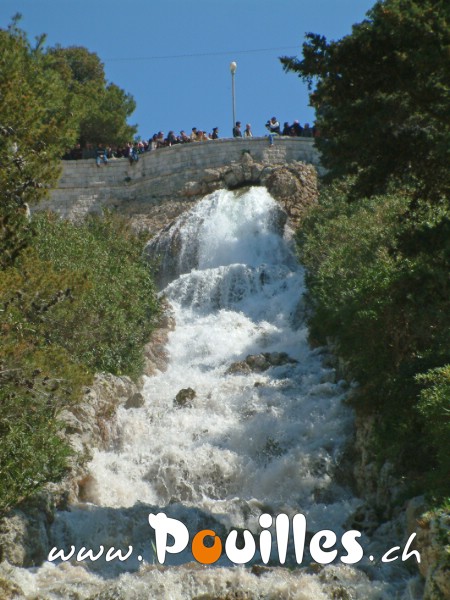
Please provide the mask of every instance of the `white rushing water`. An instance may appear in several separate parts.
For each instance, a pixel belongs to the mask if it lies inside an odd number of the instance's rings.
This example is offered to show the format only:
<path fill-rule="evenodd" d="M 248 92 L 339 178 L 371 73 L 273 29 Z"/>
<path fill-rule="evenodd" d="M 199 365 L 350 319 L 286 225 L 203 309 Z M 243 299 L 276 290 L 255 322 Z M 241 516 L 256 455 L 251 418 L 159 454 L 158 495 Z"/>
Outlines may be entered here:
<path fill-rule="evenodd" d="M 168 555 L 167 568 L 157 567 L 148 514 L 162 511 L 185 524 L 192 535 L 202 529 L 213 528 L 223 540 L 232 528 L 246 528 L 258 535 L 261 529 L 257 520 L 262 513 L 294 515 L 301 512 L 307 519 L 307 539 L 320 530 L 331 529 L 340 539 L 360 501 L 340 481 L 341 462 L 353 427 L 352 412 L 345 406 L 346 382 L 336 380 L 333 368 L 323 365 L 324 349 L 311 349 L 307 342 L 307 330 L 302 318 L 303 271 L 281 231 L 280 210 L 264 188 L 252 188 L 240 194 L 221 190 L 204 199 L 153 245 L 166 266 L 166 279 L 173 277 L 163 291 L 173 308 L 177 325 L 168 342 L 170 361 L 167 371 L 145 380 L 145 406 L 135 409 L 119 409 L 117 439 L 109 452 L 95 452 L 90 469 L 93 480 L 89 501 L 73 507 L 70 512 L 59 513 L 52 529 L 52 543 L 59 548 L 112 546 L 123 548 L 133 544 L 133 555 L 126 561 L 45 564 L 37 570 L 15 570 L 14 575 L 28 598 L 191 600 L 195 598 L 260 598 L 389 600 L 415 598 L 402 565 L 380 563 L 382 552 L 402 541 L 389 528 L 375 540 L 361 539 L 366 555 L 357 565 L 347 566 L 339 561 L 325 567 L 311 566 L 307 551 L 303 565 L 298 568 L 290 542 L 286 564 L 290 569 L 280 567 L 275 542 L 269 570 L 256 574 L 248 568 L 232 566 L 224 554 L 214 567 L 194 566 L 189 551 Z M 286 352 L 291 361 L 261 372 L 228 372 L 230 365 L 251 355 Z M 189 388 L 195 389 L 195 397 L 183 408 L 173 401 L 179 390 Z M 262 564 L 258 552 L 253 562 Z"/>

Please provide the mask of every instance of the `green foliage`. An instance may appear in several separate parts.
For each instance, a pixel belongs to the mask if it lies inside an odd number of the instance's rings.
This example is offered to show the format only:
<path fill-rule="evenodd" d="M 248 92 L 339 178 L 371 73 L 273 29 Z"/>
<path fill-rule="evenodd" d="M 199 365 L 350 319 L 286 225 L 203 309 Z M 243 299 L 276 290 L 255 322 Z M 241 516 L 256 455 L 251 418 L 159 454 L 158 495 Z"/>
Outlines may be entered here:
<path fill-rule="evenodd" d="M 83 147 L 88 143 L 96 144 L 101 143 L 115 145 L 123 144 L 132 139 L 137 130 L 136 126 L 127 125 L 127 119 L 135 109 L 135 102 L 132 96 L 114 84 L 106 82 L 104 67 L 97 55 L 82 47 L 75 47 L 64 48 L 58 47 L 48 49 L 47 54 L 53 68 L 61 75 L 69 89 L 74 101 L 78 118 L 78 141 Z"/>
<path fill-rule="evenodd" d="M 61 434 L 61 425 L 58 418 L 61 410 L 79 401 L 84 386 L 90 383 L 94 372 L 101 370 L 136 376 L 141 372 L 143 345 L 148 341 L 158 306 L 154 288 L 148 269 L 142 258 L 143 240 L 136 237 L 122 220 L 109 216 L 104 219 L 92 218 L 77 226 L 41 214 L 31 222 L 33 246 L 25 250 L 13 265 L 3 270 L 0 280 L 0 447 L 0 511 L 28 496 L 48 481 L 58 480 L 64 473 L 70 452 Z"/>
<path fill-rule="evenodd" d="M 79 86 L 92 84 L 99 87 L 103 87 L 106 83 L 104 71 L 104 67 L 97 54 L 89 51 L 83 47 L 74 46 L 66 48 L 57 45 L 47 51 L 52 60 L 52 67 L 58 71 L 72 91 L 77 92 Z"/>
<path fill-rule="evenodd" d="M 335 178 L 350 174 L 356 174 L 355 187 L 360 196 L 385 191 L 391 178 L 405 182 L 416 182 L 429 198 L 436 197 L 450 189 L 450 179 L 448 167 L 450 155 L 450 113 L 448 109 L 450 92 L 450 4 L 447 0 L 386 0 L 376 2 L 363 22 L 354 26 L 351 34 L 337 41 L 327 42 L 323 36 L 309 33 L 303 46 L 303 59 L 284 57 L 281 61 L 286 71 L 293 71 L 315 88 L 309 99 L 316 110 L 318 127 L 322 137 L 316 141 L 322 154 L 323 165 L 329 169 L 329 178 Z"/>
<path fill-rule="evenodd" d="M 379 458 L 394 458 L 404 471 L 417 470 L 413 477 L 422 476 L 433 463 L 437 465 L 433 472 L 438 473 L 448 464 L 439 450 L 448 429 L 439 434 L 434 426 L 431 405 L 419 400 L 415 375 L 447 364 L 450 360 L 450 283 L 448 266 L 450 262 L 450 210 L 448 203 L 432 204 L 421 200 L 413 215 L 410 208 L 415 191 L 406 188 L 355 202 L 351 194 L 353 181 L 337 183 L 324 189 L 317 207 L 312 210 L 298 235 L 301 258 L 307 268 L 310 302 L 314 310 L 311 319 L 311 336 L 323 344 L 329 337 L 336 341 L 338 354 L 346 360 L 352 375 L 361 384 L 354 403 L 363 408 L 379 415 Z M 433 485 L 438 486 L 439 478 L 433 477 Z M 413 453 L 415 457 L 413 465 L 409 459 Z"/>
<path fill-rule="evenodd" d="M 381 461 L 389 456 L 422 492 L 429 486 L 442 496 L 448 494 L 449 444 L 448 412 L 449 408 L 448 365 L 450 361 L 450 172 L 448 168 L 450 156 L 450 3 L 446 0 L 378 0 L 362 23 L 354 25 L 351 34 L 330 43 L 323 36 L 309 33 L 303 46 L 303 59 L 282 57 L 284 70 L 296 72 L 311 88 L 310 102 L 315 109 L 320 137 L 316 140 L 327 174 L 319 205 L 311 211 L 297 237 L 301 257 L 307 268 L 312 338 L 324 343 L 331 338 L 360 386 L 354 404 L 378 416 L 378 453 Z"/>
<path fill-rule="evenodd" d="M 123 219 L 109 214 L 105 218 L 91 217 L 78 226 L 49 217 L 40 216 L 35 219 L 36 249 L 40 258 L 51 263 L 54 269 L 63 272 L 70 270 L 74 281 L 80 282 L 71 293 L 72 299 L 69 314 L 61 303 L 62 314 L 57 310 L 48 324 L 48 340 L 67 349 L 71 354 L 75 354 L 90 370 L 137 376 L 142 368 L 142 347 L 149 338 L 154 317 L 158 309 L 154 285 L 148 266 L 142 259 L 144 241 L 133 234 Z"/>
<path fill-rule="evenodd" d="M 20 268 L 11 267 L 3 271 L 0 281 L 0 330 L 1 334 L 0 359 L 0 511 L 37 490 L 43 483 L 60 478 L 64 473 L 69 449 L 60 436 L 60 425 L 57 418 L 62 408 L 78 400 L 83 385 L 89 383 L 91 377 L 87 369 L 61 347 L 49 345 L 45 325 L 53 316 L 60 304 L 70 305 L 71 299 L 68 284 L 70 278 L 67 273 L 56 273 L 50 263 L 45 263 L 27 251 L 21 258 Z"/>
<path fill-rule="evenodd" d="M 66 471 L 67 459 L 70 454 L 69 448 L 62 440 L 60 436 L 61 425 L 58 421 L 53 400 L 60 402 L 59 397 L 53 387 L 53 382 L 59 386 L 59 382 L 51 371 L 44 371 L 52 375 L 38 375 L 21 368 L 20 372 L 14 372 L 6 384 L 4 375 L 1 379 L 2 387 L 0 391 L 0 435 L 1 439 L 0 450 L 0 511 L 30 495 L 47 482 L 58 480 Z"/>
<path fill-rule="evenodd" d="M 436 457 L 431 473 L 433 482 L 438 484 L 441 493 L 448 493 L 448 478 L 450 471 L 450 363 L 441 368 L 437 368 L 416 376 L 416 381 L 424 386 L 420 393 L 418 406 L 418 410 L 422 416 L 428 430 L 433 432 Z"/>
<path fill-rule="evenodd" d="M 0 211 L 0 268 L 12 263 L 28 243 L 27 223 L 24 214 L 27 203 L 36 203 L 45 193 L 45 188 L 56 181 L 59 173 L 57 160 L 66 146 L 74 143 L 76 139 L 76 124 L 71 111 L 71 100 L 63 82 L 56 72 L 48 68 L 48 61 L 39 44 L 33 48 L 17 24 L 20 16 L 16 16 L 8 30 L 0 30 L 0 188 L 1 192 Z"/>
<path fill-rule="evenodd" d="M 126 120 L 136 107 L 131 96 L 112 83 L 107 84 L 102 63 L 95 54 L 78 47 L 63 49 L 59 47 L 44 50 L 45 35 L 33 46 L 18 25 L 21 15 L 16 15 L 8 29 L 0 31 L 0 269 L 13 263 L 30 241 L 27 220 L 23 217 L 28 204 L 36 204 L 47 192 L 47 188 L 55 184 L 60 172 L 59 160 L 66 150 L 81 142 L 120 144 L 132 138 L 136 128 L 127 124 Z"/>
<path fill-rule="evenodd" d="M 131 233 L 123 222 L 113 218 L 91 219 L 78 227 L 42 216 L 30 220 L 27 204 L 36 203 L 57 180 L 59 173 L 59 156 L 83 136 L 92 141 L 120 142 L 131 136 L 135 129 L 126 125 L 126 118 L 134 108 L 134 101 L 118 87 L 105 81 L 103 66 L 96 55 L 83 48 L 43 50 L 45 36 L 41 36 L 33 47 L 18 26 L 19 14 L 7 30 L 0 30 L 0 442 L 0 512 L 27 497 L 49 481 L 56 481 L 64 474 L 70 452 L 62 434 L 59 417 L 61 410 L 80 400 L 83 387 L 90 383 L 94 372 L 100 370 L 137 376 L 142 362 L 142 346 L 147 342 L 158 306 L 149 272 L 141 257 L 143 242 Z"/>

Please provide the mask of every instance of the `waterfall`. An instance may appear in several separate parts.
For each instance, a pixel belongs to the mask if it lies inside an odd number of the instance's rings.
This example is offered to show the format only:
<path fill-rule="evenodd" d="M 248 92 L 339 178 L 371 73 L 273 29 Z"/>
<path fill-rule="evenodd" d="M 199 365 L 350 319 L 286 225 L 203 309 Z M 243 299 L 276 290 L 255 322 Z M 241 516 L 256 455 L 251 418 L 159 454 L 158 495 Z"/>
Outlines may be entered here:
<path fill-rule="evenodd" d="M 45 564 L 35 571 L 16 570 L 16 577 L 28 597 L 46 598 L 190 600 L 194 598 L 287 598 L 313 600 L 335 598 L 363 600 L 413 598 L 402 564 L 380 562 L 382 552 L 400 542 L 399 533 L 386 527 L 376 539 L 361 538 L 365 556 L 358 564 L 350 566 L 338 561 L 326 566 L 314 565 L 307 550 L 301 567 L 296 566 L 292 540 L 289 544 L 285 568 L 279 566 L 275 543 L 269 569 L 260 571 L 251 565 L 262 562 L 258 552 L 246 568 L 233 566 L 224 554 L 212 567 L 195 567 L 190 549 L 168 556 L 165 569 L 158 568 L 148 514 L 161 512 L 184 523 L 191 533 L 212 528 L 223 540 L 232 529 L 247 529 L 257 536 L 261 530 L 258 519 L 262 513 L 306 516 L 307 539 L 320 530 L 332 530 L 340 540 L 359 501 L 342 476 L 348 443 L 353 429 L 353 414 L 345 403 L 348 387 L 326 360 L 326 349 L 309 347 L 303 314 L 304 274 L 284 229 L 284 215 L 265 188 L 254 188 L 238 193 L 221 190 L 205 198 L 149 244 L 148 254 L 160 261 L 162 292 L 173 308 L 176 324 L 167 344 L 170 361 L 167 371 L 146 379 L 144 389 L 145 404 L 141 408 L 119 409 L 117 438 L 109 451 L 95 451 L 89 470 L 93 480 L 89 500 L 58 514 L 51 531 L 52 544 L 59 548 L 133 547 L 133 555 L 126 561 Z M 175 402 L 179 390 L 192 389 L 185 405 Z"/>

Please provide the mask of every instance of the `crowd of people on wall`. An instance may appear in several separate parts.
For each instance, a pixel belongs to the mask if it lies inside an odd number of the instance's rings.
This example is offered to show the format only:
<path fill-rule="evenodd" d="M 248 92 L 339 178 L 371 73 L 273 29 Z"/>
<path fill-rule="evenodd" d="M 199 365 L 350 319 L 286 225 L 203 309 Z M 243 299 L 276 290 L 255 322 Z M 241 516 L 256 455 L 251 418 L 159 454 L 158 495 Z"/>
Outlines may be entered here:
<path fill-rule="evenodd" d="M 219 138 L 219 127 L 213 127 L 211 134 L 193 127 L 189 136 L 183 129 L 178 136 L 171 129 L 166 137 L 162 131 L 155 133 L 149 140 L 140 140 L 133 142 L 129 142 L 125 145 L 121 147 L 102 144 L 95 145 L 87 143 L 84 148 L 79 144 L 74 148 L 67 151 L 62 158 L 65 160 L 71 160 L 91 158 L 97 158 L 97 164 L 106 163 L 108 160 L 118 158 L 128 158 L 132 163 L 138 160 L 140 154 L 163 147 L 179 144 L 209 140 L 214 140 Z"/>
<path fill-rule="evenodd" d="M 285 121 L 282 130 L 280 124 L 275 116 L 266 122 L 265 127 L 269 131 L 269 135 L 278 135 L 294 137 L 318 137 L 319 133 L 315 125 L 311 128 L 308 122 L 303 127 L 297 119 L 291 124 Z M 233 129 L 233 137 L 253 137 L 250 124 L 246 125 L 244 130 L 242 133 L 242 126 L 240 121 L 237 121 Z"/>
<path fill-rule="evenodd" d="M 173 145 L 219 139 L 219 127 L 214 127 L 210 133 L 193 127 L 189 135 L 182 129 L 178 136 L 171 129 L 166 136 L 160 131 L 147 140 L 137 140 L 120 147 L 102 144 L 87 144 L 84 148 L 80 144 L 64 153 L 63 160 L 71 160 L 95 158 L 98 166 L 105 164 L 112 159 L 127 158 L 131 164 L 138 161 L 141 154 L 156 149 Z M 277 117 L 272 117 L 265 125 L 268 132 L 269 141 L 272 145 L 274 137 L 278 135 L 294 137 L 316 137 L 320 134 L 315 126 L 311 127 L 306 123 L 302 127 L 297 119 L 290 125 L 287 121 L 281 129 Z M 240 121 L 236 121 L 232 132 L 233 138 L 249 138 L 253 137 L 251 125 L 247 123 L 243 131 Z"/>

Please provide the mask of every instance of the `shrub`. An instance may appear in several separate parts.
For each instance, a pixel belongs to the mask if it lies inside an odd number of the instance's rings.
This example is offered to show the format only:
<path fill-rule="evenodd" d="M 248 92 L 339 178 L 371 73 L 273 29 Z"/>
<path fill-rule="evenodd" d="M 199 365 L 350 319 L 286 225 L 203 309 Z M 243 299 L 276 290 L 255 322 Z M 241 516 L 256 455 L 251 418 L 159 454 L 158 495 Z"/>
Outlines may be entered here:
<path fill-rule="evenodd" d="M 148 340 L 158 308 L 155 288 L 148 266 L 141 257 L 145 241 L 133 234 L 124 220 L 112 215 L 107 215 L 103 218 L 91 216 L 82 224 L 76 226 L 49 216 L 39 216 L 35 221 L 36 249 L 41 259 L 50 261 L 54 268 L 61 272 L 70 269 L 74 281 L 78 282 L 71 294 L 72 303 L 68 312 L 62 304 L 61 311 L 56 311 L 48 328 L 49 340 L 65 348 L 93 371 L 106 371 L 119 375 L 139 376 L 142 366 L 142 347 Z"/>
<path fill-rule="evenodd" d="M 448 493 L 448 476 L 450 472 L 450 364 L 443 367 L 430 370 L 426 373 L 417 375 L 415 380 L 424 387 L 420 393 L 417 409 L 422 416 L 426 427 L 434 441 L 435 458 L 429 472 L 431 481 L 443 494 Z"/>
<path fill-rule="evenodd" d="M 90 383 L 95 372 L 102 370 L 136 377 L 141 370 L 143 345 L 148 341 L 158 307 L 154 286 L 147 266 L 142 259 L 143 240 L 133 235 L 125 223 L 116 217 L 92 218 L 77 226 L 41 214 L 32 221 L 33 246 L 25 249 L 12 265 L 1 271 L 0 286 L 0 476 L 0 512 L 29 496 L 47 482 L 59 480 L 67 469 L 67 459 L 71 452 L 62 434 L 59 416 L 61 410 L 79 400 L 84 386 Z"/>
<path fill-rule="evenodd" d="M 27 252 L 21 259 L 21 268 L 10 268 L 3 271 L 0 281 L 0 329 L 1 333 L 0 364 L 0 511 L 27 497 L 48 481 L 56 481 L 64 474 L 70 450 L 61 435 L 61 424 L 58 420 L 58 414 L 62 408 L 77 401 L 81 394 L 82 386 L 90 382 L 91 376 L 90 371 L 60 346 L 49 344 L 46 327 L 62 304 L 66 304 L 66 311 L 70 311 L 71 298 L 67 291 L 68 280 L 67 273 L 56 273 L 50 264 Z"/>
<path fill-rule="evenodd" d="M 301 260 L 306 265 L 310 304 L 313 309 L 310 321 L 312 339 L 324 344 L 330 337 L 335 344 L 337 353 L 346 360 L 352 376 L 360 383 L 359 393 L 354 397 L 357 407 L 379 415 L 379 461 L 392 457 L 403 471 L 421 479 L 432 461 L 437 460 L 436 474 L 446 464 L 438 448 L 442 442 L 436 429 L 432 426 L 431 405 L 419 400 L 415 375 L 446 365 L 450 359 L 450 285 L 448 274 L 450 259 L 450 209 L 446 200 L 432 204 L 423 199 L 418 201 L 416 190 L 393 190 L 384 195 L 355 201 L 349 193 L 352 180 L 324 187 L 318 206 L 311 211 L 297 237 Z"/>

